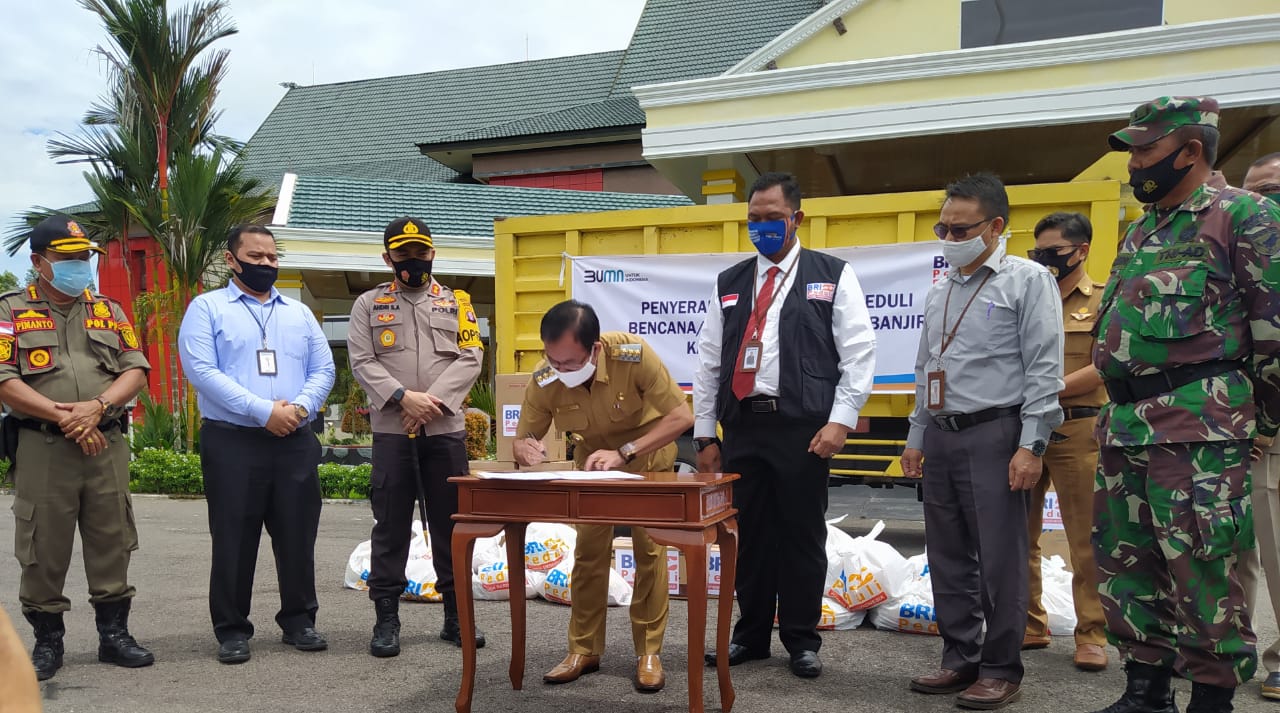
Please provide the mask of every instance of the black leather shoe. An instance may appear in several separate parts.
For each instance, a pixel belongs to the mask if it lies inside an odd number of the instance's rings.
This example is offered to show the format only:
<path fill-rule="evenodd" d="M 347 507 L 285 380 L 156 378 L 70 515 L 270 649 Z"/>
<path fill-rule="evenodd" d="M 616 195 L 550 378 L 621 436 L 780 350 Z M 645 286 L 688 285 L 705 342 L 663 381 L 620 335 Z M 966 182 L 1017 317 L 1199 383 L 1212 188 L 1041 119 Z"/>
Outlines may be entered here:
<path fill-rule="evenodd" d="M 387 597 L 375 601 L 376 621 L 369 649 L 372 656 L 379 657 L 391 657 L 398 656 L 400 652 L 400 633 L 401 625 L 398 616 L 398 599 Z"/>
<path fill-rule="evenodd" d="M 1270 672 L 1261 687 L 1261 697 L 1269 699 L 1280 700 L 1280 672 Z"/>
<path fill-rule="evenodd" d="M 282 639 L 282 643 L 292 646 L 301 651 L 318 651 L 327 649 L 327 641 L 312 627 L 305 627 L 300 631 L 292 634 L 288 633 L 283 634 Z"/>
<path fill-rule="evenodd" d="M 801 651 L 790 655 L 790 669 L 796 676 L 806 678 L 816 678 L 822 673 L 822 664 L 817 651 Z"/>
<path fill-rule="evenodd" d="M 761 660 L 770 658 L 770 653 L 766 650 L 762 652 L 753 651 L 742 645 L 731 643 L 728 647 L 728 661 L 730 666 L 736 666 L 747 661 L 754 660 Z M 717 663 L 717 658 L 715 652 L 705 654 L 704 659 L 705 663 L 710 666 L 715 666 Z"/>
<path fill-rule="evenodd" d="M 217 657 L 219 662 L 225 664 L 236 664 L 246 662 L 251 659 L 251 653 L 249 644 L 246 639 L 231 639 L 220 644 L 218 655 Z"/>

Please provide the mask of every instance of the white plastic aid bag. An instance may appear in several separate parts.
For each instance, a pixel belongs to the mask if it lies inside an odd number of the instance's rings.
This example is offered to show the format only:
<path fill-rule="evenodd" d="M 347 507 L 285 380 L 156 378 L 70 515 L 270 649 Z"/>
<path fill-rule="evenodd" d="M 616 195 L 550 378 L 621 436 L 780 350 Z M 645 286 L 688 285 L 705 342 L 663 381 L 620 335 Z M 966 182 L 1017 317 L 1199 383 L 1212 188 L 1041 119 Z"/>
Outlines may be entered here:
<path fill-rule="evenodd" d="M 858 628 L 864 622 L 866 611 L 851 611 L 845 608 L 842 603 L 823 597 L 820 620 L 817 629 L 822 630 L 850 630 Z"/>
<path fill-rule="evenodd" d="M 855 538 L 830 524 L 827 528 L 827 587 L 823 595 L 849 611 L 864 611 L 879 605 L 901 592 L 912 577 L 912 570 L 906 559 L 890 545 L 876 540 L 886 525 L 879 520 L 869 533 Z"/>
<path fill-rule="evenodd" d="M 934 606 L 931 582 L 927 575 L 910 579 L 901 594 L 890 598 L 872 610 L 871 616 L 873 625 L 878 629 L 928 635 L 938 635 L 937 615 Z"/>
<path fill-rule="evenodd" d="M 407 583 L 401 598 L 410 601 L 426 601 L 435 602 L 442 601 L 443 596 L 436 591 L 437 574 L 435 568 L 430 544 L 420 521 L 414 520 L 412 526 L 413 534 L 410 545 L 410 550 L 405 572 Z"/>
<path fill-rule="evenodd" d="M 572 603 L 572 573 L 574 561 L 571 555 L 547 573 L 539 591 L 540 596 L 551 602 L 568 605 Z M 616 569 L 608 568 L 607 606 L 626 606 L 631 603 L 633 590 Z"/>
<path fill-rule="evenodd" d="M 364 591 L 368 590 L 367 582 L 370 570 L 371 550 L 371 541 L 367 540 L 358 544 L 349 557 L 344 578 L 344 584 L 346 588 Z"/>
<path fill-rule="evenodd" d="M 497 561 L 482 566 L 472 577 L 472 589 L 474 598 L 480 600 L 502 601 L 510 599 L 510 585 L 508 565 L 506 561 Z M 525 570 L 525 580 L 524 595 L 526 599 L 531 599 L 536 597 L 546 577 L 546 573 L 534 572 Z"/>
<path fill-rule="evenodd" d="M 1078 622 L 1074 607 L 1072 583 L 1072 573 L 1066 569 L 1065 561 L 1059 556 L 1055 555 L 1049 558 L 1041 558 L 1042 593 L 1041 602 L 1047 613 L 1049 633 L 1054 636 L 1073 636 Z"/>
<path fill-rule="evenodd" d="M 552 523 L 530 523 L 526 529 L 525 542 L 525 565 L 527 570 L 537 572 L 547 572 L 559 566 L 566 560 L 572 560 L 576 541 L 576 530 L 571 526 Z"/>

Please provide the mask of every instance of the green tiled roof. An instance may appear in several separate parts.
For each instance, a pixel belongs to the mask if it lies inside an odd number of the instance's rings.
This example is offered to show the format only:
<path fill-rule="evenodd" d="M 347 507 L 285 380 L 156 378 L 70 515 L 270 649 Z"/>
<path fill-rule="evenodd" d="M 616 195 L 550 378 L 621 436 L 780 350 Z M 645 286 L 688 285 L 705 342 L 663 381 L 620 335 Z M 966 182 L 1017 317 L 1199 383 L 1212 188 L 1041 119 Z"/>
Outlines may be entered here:
<path fill-rule="evenodd" d="M 492 237 L 492 220 L 499 217 L 605 211 L 688 205 L 692 202 L 684 196 L 597 192 L 465 184 L 368 181 L 331 177 L 299 176 L 290 210 L 288 227 L 318 229 L 381 232 L 392 219 L 407 215 L 424 218 L 434 233 L 444 235 Z"/>
<path fill-rule="evenodd" d="M 459 180 L 458 173 L 420 154 L 416 145 L 482 141 L 531 135 L 629 126 L 643 123 L 643 115 L 629 89 L 635 85 L 718 75 L 825 4 L 820 0 L 648 0 L 629 47 L 625 50 L 290 89 L 247 144 L 245 172 L 275 186 L 286 171 L 312 176 L 337 176 L 418 182 Z"/>
<path fill-rule="evenodd" d="M 441 138 L 432 143 L 439 145 L 589 130 L 594 129 L 644 125 L 645 117 L 634 97 L 626 96 L 526 117 Z"/>

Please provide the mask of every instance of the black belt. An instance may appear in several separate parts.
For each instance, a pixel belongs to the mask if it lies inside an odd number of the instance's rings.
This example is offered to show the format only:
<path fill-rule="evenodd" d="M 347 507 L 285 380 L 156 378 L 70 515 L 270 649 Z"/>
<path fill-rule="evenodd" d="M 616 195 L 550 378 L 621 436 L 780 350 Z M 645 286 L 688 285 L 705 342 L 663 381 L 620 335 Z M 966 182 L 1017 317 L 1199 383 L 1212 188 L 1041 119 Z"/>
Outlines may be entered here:
<path fill-rule="evenodd" d="M 1063 407 L 1064 421 L 1069 421 L 1079 419 L 1095 417 L 1100 413 L 1100 409 L 1096 407 Z"/>
<path fill-rule="evenodd" d="M 780 410 L 779 401 L 777 397 L 760 396 L 753 396 L 742 400 L 740 403 L 742 410 L 757 413 L 772 413 Z"/>
<path fill-rule="evenodd" d="M 62 435 L 62 429 L 55 423 L 37 419 L 25 419 L 8 416 L 19 428 L 38 431 L 50 435 Z M 99 430 L 108 430 L 113 427 L 117 427 L 124 431 L 124 417 L 103 421 L 98 424 Z"/>
<path fill-rule="evenodd" d="M 265 435 L 274 438 L 278 438 L 264 427 L 245 426 L 215 419 L 202 418 L 202 425 L 211 426 L 227 430 L 231 430 L 258 435 Z M 283 438 L 287 438 L 310 430 L 305 425 L 301 425 L 291 433 Z"/>
<path fill-rule="evenodd" d="M 962 414 L 942 416 L 934 416 L 933 420 L 936 426 L 943 431 L 954 432 L 963 430 L 979 424 L 995 420 L 1002 417 L 1021 414 L 1021 405 L 1006 407 L 994 407 L 970 414 Z"/>
<path fill-rule="evenodd" d="M 1242 369 L 1242 362 L 1221 360 L 1180 366 L 1154 374 L 1104 381 L 1105 388 L 1112 402 L 1119 404 L 1133 403 L 1171 392 L 1181 387 L 1204 379 Z"/>

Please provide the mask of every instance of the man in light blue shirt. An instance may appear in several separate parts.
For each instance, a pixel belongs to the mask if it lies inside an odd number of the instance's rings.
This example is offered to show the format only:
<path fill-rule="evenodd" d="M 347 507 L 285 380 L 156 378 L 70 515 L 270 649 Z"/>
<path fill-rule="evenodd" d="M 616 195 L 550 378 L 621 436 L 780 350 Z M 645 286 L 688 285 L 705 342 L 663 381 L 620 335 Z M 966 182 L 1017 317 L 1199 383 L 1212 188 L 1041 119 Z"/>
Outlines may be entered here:
<path fill-rule="evenodd" d="M 179 333 L 179 347 L 186 377 L 197 392 L 201 416 L 201 460 L 212 542 L 210 609 L 222 663 L 249 661 L 253 625 L 248 619 L 258 548 L 263 524 L 271 535 L 282 605 L 275 619 L 283 632 L 282 642 L 304 651 L 324 650 L 328 644 L 314 627 L 318 605 L 315 592 L 314 553 L 321 503 L 317 470 L 321 448 L 313 431 L 305 426 L 321 409 L 335 380 L 332 353 L 312 312 L 299 301 L 284 297 L 274 287 L 279 265 L 274 236 L 263 226 L 246 225 L 230 232 L 225 260 L 233 275 L 227 287 L 198 295 L 188 307 Z"/>

